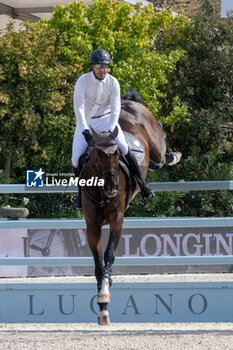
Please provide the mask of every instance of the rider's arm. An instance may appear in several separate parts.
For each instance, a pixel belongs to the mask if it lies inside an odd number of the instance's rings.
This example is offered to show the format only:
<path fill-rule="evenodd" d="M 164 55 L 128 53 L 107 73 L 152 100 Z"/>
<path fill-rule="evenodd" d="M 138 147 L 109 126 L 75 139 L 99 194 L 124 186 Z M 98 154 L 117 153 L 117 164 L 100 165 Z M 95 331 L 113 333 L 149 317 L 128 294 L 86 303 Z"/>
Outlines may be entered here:
<path fill-rule="evenodd" d="M 113 131 L 118 122 L 121 108 L 121 104 L 120 87 L 118 80 L 114 78 L 112 82 L 112 91 L 110 101 L 111 115 L 110 113 L 111 123 L 111 131 Z"/>
<path fill-rule="evenodd" d="M 76 118 L 76 125 L 79 125 L 81 128 L 81 130 L 88 129 L 88 127 L 85 115 L 85 96 L 86 84 L 85 80 L 81 78 L 78 79 L 75 85 L 73 99 L 74 110 Z"/>

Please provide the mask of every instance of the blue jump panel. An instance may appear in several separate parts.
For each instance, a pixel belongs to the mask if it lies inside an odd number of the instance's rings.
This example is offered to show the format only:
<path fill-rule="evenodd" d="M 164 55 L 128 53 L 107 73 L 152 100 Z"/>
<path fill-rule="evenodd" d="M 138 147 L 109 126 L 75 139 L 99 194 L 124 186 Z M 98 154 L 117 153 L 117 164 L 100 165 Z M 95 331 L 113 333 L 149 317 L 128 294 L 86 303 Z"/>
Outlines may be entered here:
<path fill-rule="evenodd" d="M 111 301 L 109 305 L 110 318 L 112 323 L 116 323 L 175 322 L 233 322 L 233 282 L 176 282 L 172 283 L 114 283 L 111 289 Z M 34 283 L 32 284 L 26 283 L 16 284 L 0 284 L 0 323 L 97 323 L 98 306 L 96 303 L 96 283 Z"/>

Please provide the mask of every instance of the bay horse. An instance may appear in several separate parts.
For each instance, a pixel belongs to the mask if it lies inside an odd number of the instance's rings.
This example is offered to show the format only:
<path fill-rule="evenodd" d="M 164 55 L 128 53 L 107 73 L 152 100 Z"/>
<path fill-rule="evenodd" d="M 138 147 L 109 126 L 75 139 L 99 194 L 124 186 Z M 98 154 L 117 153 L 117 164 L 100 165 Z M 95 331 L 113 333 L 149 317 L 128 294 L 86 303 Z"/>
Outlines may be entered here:
<path fill-rule="evenodd" d="M 86 231 L 88 243 L 94 258 L 98 293 L 97 302 L 99 306 L 98 321 L 99 325 L 106 325 L 110 323 L 109 314 L 107 308 L 110 298 L 109 288 L 112 282 L 111 278 L 112 266 L 114 262 L 116 249 L 120 238 L 122 229 L 124 214 L 129 204 L 133 199 L 139 190 L 139 188 L 133 176 L 128 176 L 120 166 L 120 155 L 115 138 L 117 135 L 117 128 L 112 133 L 106 132 L 99 135 L 92 129 L 92 132 L 95 143 L 90 152 L 89 158 L 83 168 L 82 174 L 82 178 L 98 177 L 100 179 L 104 179 L 104 183 L 103 187 L 96 186 L 90 187 L 85 187 L 81 192 L 82 202 L 86 223 Z M 146 177 L 148 169 L 149 161 L 163 166 L 166 150 L 166 143 L 163 131 L 159 123 L 145 105 L 136 101 L 140 99 L 134 94 L 135 101 L 127 100 L 122 100 L 121 111 L 119 121 L 122 130 L 135 135 L 144 148 L 145 154 L 140 166 L 143 177 Z M 109 238 L 106 249 L 103 256 L 101 237 L 101 229 L 104 224 L 109 224 L 110 228 L 109 233 Z"/>

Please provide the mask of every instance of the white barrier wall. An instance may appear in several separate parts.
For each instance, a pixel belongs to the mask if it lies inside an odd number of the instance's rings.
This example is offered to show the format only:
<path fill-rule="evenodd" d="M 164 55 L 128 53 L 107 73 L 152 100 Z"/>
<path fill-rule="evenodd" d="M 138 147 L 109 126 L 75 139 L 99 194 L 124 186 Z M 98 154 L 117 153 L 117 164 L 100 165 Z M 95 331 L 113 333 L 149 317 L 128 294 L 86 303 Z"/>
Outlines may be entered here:
<path fill-rule="evenodd" d="M 0 229 L 0 257 L 24 257 L 24 238 L 27 237 L 27 229 Z M 28 270 L 27 266 L 0 266 L 0 277 L 17 277 L 19 276 L 24 277 L 28 275 Z"/>

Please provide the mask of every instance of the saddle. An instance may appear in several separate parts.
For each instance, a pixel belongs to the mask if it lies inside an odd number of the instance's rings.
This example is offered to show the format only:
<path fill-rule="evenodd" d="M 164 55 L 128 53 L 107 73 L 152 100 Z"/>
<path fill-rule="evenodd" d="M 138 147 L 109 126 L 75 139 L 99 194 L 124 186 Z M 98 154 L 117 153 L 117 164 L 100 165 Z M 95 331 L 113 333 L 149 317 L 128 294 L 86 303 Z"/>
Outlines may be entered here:
<path fill-rule="evenodd" d="M 134 154 L 139 165 L 140 165 L 143 160 L 145 156 L 145 151 L 143 146 L 135 135 L 129 133 L 125 131 L 123 131 L 124 135 L 129 146 L 129 147 Z M 130 174 L 130 172 L 127 163 L 124 156 L 121 154 L 119 162 L 122 169 L 128 177 Z M 157 170 L 161 168 L 161 165 L 155 163 L 151 161 L 149 161 L 149 169 L 152 170 Z"/>
<path fill-rule="evenodd" d="M 133 135 L 125 131 L 123 131 L 124 135 L 129 146 L 129 147 L 134 154 L 136 158 L 139 165 L 142 161 L 143 160 L 145 155 L 145 151 L 143 146 L 137 138 Z M 83 169 L 84 165 L 88 162 L 90 155 L 91 150 L 92 148 L 91 146 L 87 146 L 85 153 L 80 157 L 80 163 L 79 161 L 80 169 Z M 128 166 L 128 164 L 123 154 L 120 154 L 119 163 L 121 168 L 128 177 L 130 176 L 130 172 Z"/>
<path fill-rule="evenodd" d="M 136 136 L 127 132 L 123 130 L 124 135 L 129 147 L 134 154 L 139 165 L 140 165 L 143 160 L 145 156 L 145 151 L 143 146 Z M 123 154 L 120 154 L 119 163 L 122 170 L 123 170 L 127 177 L 131 176 L 130 175 L 130 171 L 128 165 L 128 163 Z M 80 157 L 80 169 L 83 169 L 83 167 L 88 161 L 90 156 L 91 148 L 93 147 L 89 146 L 86 149 L 85 153 Z M 149 169 L 154 170 L 160 169 L 159 165 L 156 164 L 150 161 L 149 164 Z"/>

